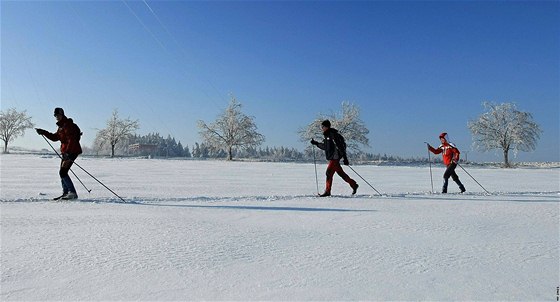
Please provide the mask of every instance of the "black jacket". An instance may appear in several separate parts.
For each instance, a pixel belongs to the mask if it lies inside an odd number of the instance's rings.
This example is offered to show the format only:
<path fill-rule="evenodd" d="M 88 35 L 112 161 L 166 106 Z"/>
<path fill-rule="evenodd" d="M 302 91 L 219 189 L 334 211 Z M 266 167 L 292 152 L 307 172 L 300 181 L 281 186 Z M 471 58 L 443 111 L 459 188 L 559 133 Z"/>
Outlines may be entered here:
<path fill-rule="evenodd" d="M 326 160 L 333 160 L 346 158 L 346 145 L 343 137 L 339 134 L 337 130 L 333 128 L 329 128 L 328 130 L 324 132 L 324 139 L 322 143 L 318 143 L 317 145 L 320 149 L 325 150 Z"/>

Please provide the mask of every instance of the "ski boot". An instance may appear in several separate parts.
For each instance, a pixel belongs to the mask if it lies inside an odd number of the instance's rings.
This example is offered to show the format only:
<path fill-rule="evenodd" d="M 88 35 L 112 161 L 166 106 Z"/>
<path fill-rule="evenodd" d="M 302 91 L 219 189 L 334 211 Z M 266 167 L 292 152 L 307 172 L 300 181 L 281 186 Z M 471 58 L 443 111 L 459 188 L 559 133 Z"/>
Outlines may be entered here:
<path fill-rule="evenodd" d="M 359 186 L 357 183 L 353 186 L 352 185 L 353 192 L 352 190 L 352 195 L 355 195 Z"/>
<path fill-rule="evenodd" d="M 60 199 L 65 200 L 71 200 L 78 199 L 78 195 L 74 192 L 70 192 L 72 191 L 69 192 L 65 195 L 60 198 Z"/>

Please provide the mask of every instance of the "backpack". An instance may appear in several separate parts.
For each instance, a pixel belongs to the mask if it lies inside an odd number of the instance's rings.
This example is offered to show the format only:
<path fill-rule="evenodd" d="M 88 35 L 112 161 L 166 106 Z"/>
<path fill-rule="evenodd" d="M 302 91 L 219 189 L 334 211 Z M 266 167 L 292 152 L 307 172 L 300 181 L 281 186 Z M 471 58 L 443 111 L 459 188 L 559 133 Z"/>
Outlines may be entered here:
<path fill-rule="evenodd" d="M 347 147 L 344 137 L 341 134 L 337 132 L 335 135 L 335 144 L 338 150 L 341 151 L 345 156 Z"/>
<path fill-rule="evenodd" d="M 79 135 L 77 137 L 77 141 L 79 142 L 83 133 L 82 133 L 80 128 L 79 127 L 76 123 L 72 122 L 72 127 L 74 127 L 76 132 L 74 133 L 79 133 Z"/>

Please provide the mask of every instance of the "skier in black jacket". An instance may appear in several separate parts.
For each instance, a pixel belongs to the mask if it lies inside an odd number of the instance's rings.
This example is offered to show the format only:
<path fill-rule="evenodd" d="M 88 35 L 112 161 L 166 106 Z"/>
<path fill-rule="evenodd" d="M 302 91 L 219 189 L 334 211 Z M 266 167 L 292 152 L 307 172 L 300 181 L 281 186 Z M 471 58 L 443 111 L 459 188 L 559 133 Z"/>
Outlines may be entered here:
<path fill-rule="evenodd" d="M 326 158 L 329 161 L 326 172 L 326 188 L 324 193 L 319 195 L 322 197 L 330 196 L 331 192 L 333 177 L 335 172 L 349 184 L 353 190 L 351 195 L 355 194 L 359 186 L 357 183 L 344 172 L 340 164 L 340 159 L 343 159 L 344 165 L 349 165 L 349 163 L 346 152 L 346 144 L 342 135 L 336 129 L 332 128 L 329 120 L 326 120 L 321 123 L 322 132 L 323 130 L 324 139 L 322 143 L 318 142 L 313 139 L 311 140 L 311 144 L 315 145 L 321 149 L 325 150 Z"/>

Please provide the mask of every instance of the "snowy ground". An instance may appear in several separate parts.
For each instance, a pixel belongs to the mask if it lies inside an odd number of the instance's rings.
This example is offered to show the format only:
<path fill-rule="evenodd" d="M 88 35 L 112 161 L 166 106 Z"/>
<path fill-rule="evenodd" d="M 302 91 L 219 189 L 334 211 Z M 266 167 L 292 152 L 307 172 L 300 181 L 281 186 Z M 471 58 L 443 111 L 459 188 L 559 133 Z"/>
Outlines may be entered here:
<path fill-rule="evenodd" d="M 313 164 L 253 163 L 238 162 L 79 158 L 78 163 L 130 203 L 124 204 L 75 166 L 74 171 L 93 192 L 87 193 L 76 180 L 80 201 L 52 202 L 49 198 L 60 194 L 58 159 L 29 155 L 1 155 L 0 160 L 1 174 L 1 277 L 0 300 L 389 300 L 556 300 L 559 284 L 559 239 L 560 169 L 497 169 L 466 167 L 494 195 L 488 196 L 459 168 L 458 173 L 467 187 L 467 194 L 430 194 L 429 167 L 388 167 L 354 166 L 358 172 L 385 195 L 380 197 L 350 170 L 346 169 L 361 186 L 356 197 L 350 197 L 350 189 L 336 175 L 332 198 L 317 198 Z M 443 167 L 434 167 L 434 186 L 439 190 Z M 325 166 L 322 162 L 318 169 L 321 191 Z M 451 182 L 450 193 L 457 193 L 457 187 Z"/>

